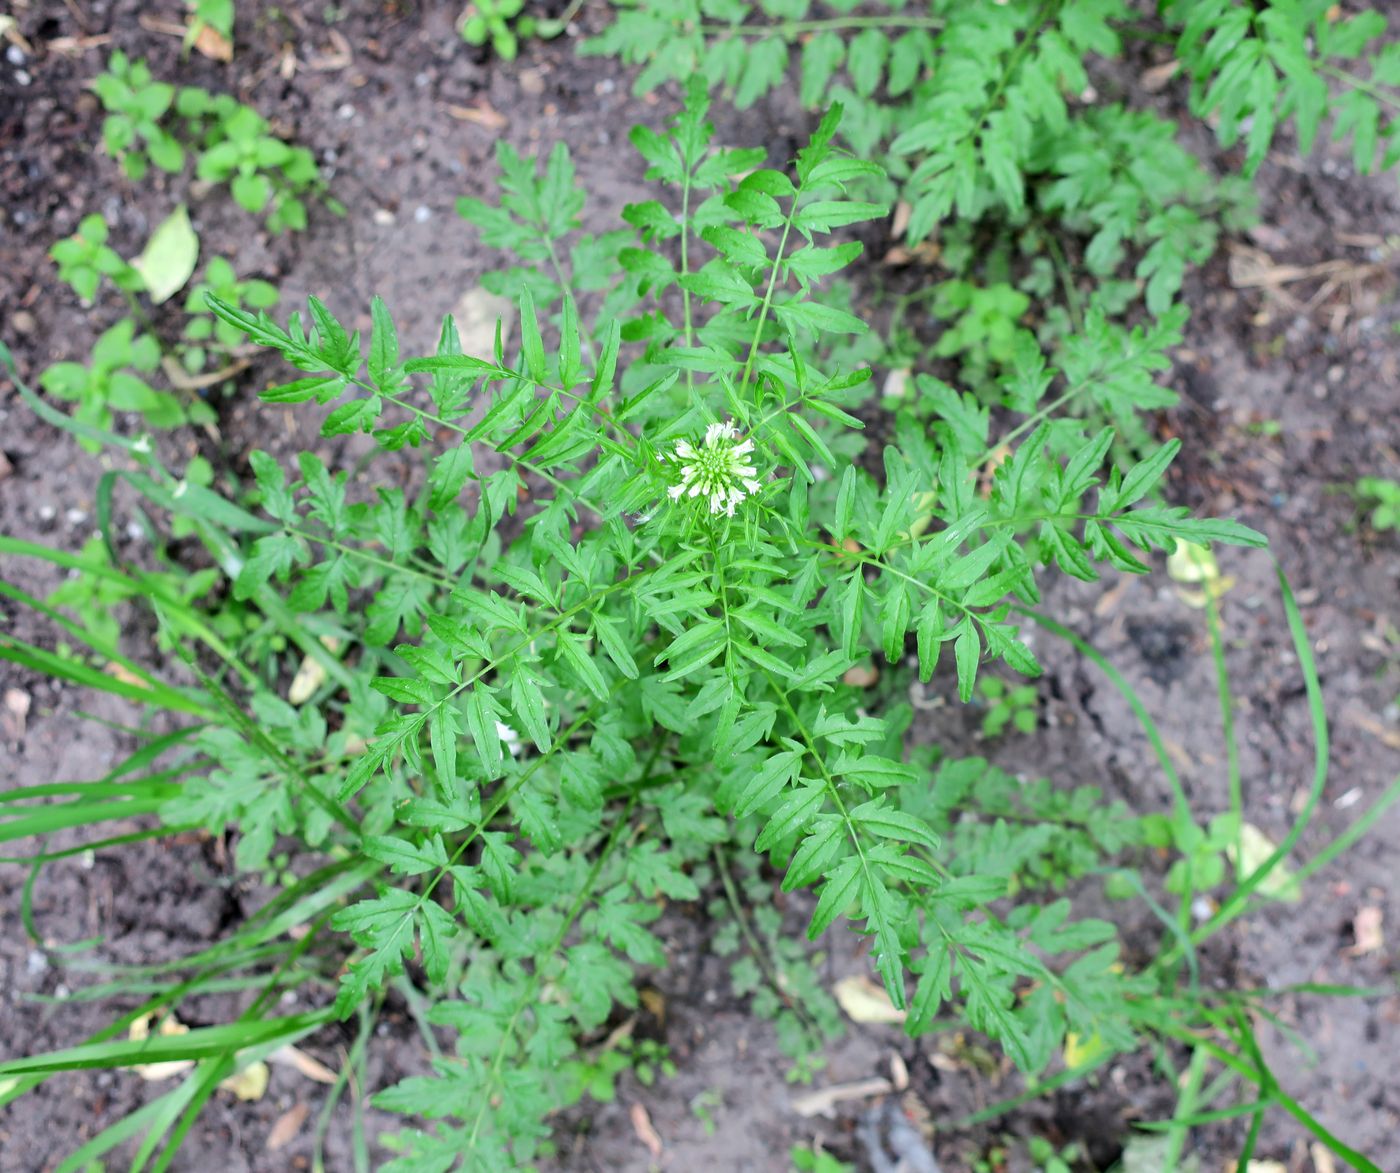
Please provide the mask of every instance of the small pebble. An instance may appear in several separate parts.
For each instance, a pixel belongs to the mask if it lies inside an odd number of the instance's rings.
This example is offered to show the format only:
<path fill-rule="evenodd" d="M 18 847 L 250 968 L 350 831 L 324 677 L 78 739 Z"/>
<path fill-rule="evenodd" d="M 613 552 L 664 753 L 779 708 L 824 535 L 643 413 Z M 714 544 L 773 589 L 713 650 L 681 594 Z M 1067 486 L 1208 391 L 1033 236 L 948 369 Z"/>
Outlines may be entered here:
<path fill-rule="evenodd" d="M 415 209 L 414 218 L 417 223 L 425 223 L 431 219 L 432 215 L 432 210 L 426 205 L 420 205 Z"/>
<path fill-rule="evenodd" d="M 26 971 L 31 976 L 36 976 L 46 971 L 49 965 L 47 957 L 42 951 L 36 949 L 29 952 L 26 959 Z"/>
<path fill-rule="evenodd" d="M 384 208 L 379 208 L 374 211 L 372 218 L 377 225 L 386 226 L 394 224 L 394 216 L 392 212 Z"/>
<path fill-rule="evenodd" d="M 594 87 L 595 96 L 604 96 L 613 93 L 616 88 L 616 82 L 611 78 L 606 78 L 597 82 Z"/>
<path fill-rule="evenodd" d="M 39 519 L 45 523 L 53 521 L 57 515 L 56 508 L 50 505 L 44 505 L 39 508 L 38 513 Z"/>
<path fill-rule="evenodd" d="M 140 541 L 144 536 L 144 530 L 139 521 L 131 520 L 124 529 L 128 538 L 133 541 Z"/>
<path fill-rule="evenodd" d="M 25 63 L 26 57 L 22 49 L 17 45 L 12 44 L 7 47 L 6 54 L 6 59 L 11 65 L 20 66 Z"/>
<path fill-rule="evenodd" d="M 26 70 L 20 69 L 15 72 L 14 77 L 17 84 L 22 87 L 26 87 L 30 85 L 32 80 L 31 76 Z"/>
<path fill-rule="evenodd" d="M 89 519 L 87 512 L 75 507 L 67 510 L 65 514 L 65 519 L 70 527 L 76 527 L 81 525 Z"/>
<path fill-rule="evenodd" d="M 539 70 L 527 69 L 520 72 L 517 78 L 517 83 L 523 93 L 532 96 L 539 96 L 544 92 L 545 86 L 544 80 Z"/>
<path fill-rule="evenodd" d="M 354 119 L 356 115 L 356 109 L 351 103 L 344 103 L 337 109 L 336 114 L 340 119 L 348 121 Z"/>
<path fill-rule="evenodd" d="M 431 84 L 432 78 L 430 73 L 426 71 L 421 71 L 414 76 L 414 85 L 418 88 L 426 88 Z"/>

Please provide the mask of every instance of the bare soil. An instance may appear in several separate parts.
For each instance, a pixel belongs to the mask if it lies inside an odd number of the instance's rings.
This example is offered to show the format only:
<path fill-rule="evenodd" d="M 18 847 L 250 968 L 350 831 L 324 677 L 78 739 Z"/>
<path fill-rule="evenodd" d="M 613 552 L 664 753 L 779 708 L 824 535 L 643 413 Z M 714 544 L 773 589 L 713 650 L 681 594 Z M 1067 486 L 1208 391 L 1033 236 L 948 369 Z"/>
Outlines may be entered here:
<path fill-rule="evenodd" d="M 0 57 L 0 330 L 31 383 L 49 362 L 81 356 L 121 307 L 80 308 L 44 254 L 89 211 L 106 212 L 117 250 L 130 257 L 184 193 L 160 175 L 133 186 L 99 150 L 101 110 L 85 87 L 114 48 L 148 59 L 159 78 L 236 93 L 317 153 L 349 215 L 315 212 L 308 233 L 274 239 L 216 195 L 192 202 L 204 254 L 235 257 L 239 271 L 277 282 L 288 309 L 312 292 L 353 322 L 377 292 L 391 305 L 409 350 L 431 346 L 439 320 L 497 261 L 452 209 L 458 195 L 489 195 L 496 138 L 533 151 L 566 140 L 591 199 L 587 227 L 610 228 L 622 204 L 650 195 L 624 133 L 636 121 L 660 126 L 677 104 L 674 92 L 639 101 L 616 62 L 575 57 L 573 36 L 527 46 L 515 64 L 491 60 L 456 39 L 451 7 L 394 3 L 241 5 L 233 63 L 180 56 L 178 40 L 159 27 L 183 17 L 179 0 L 18 0 L 10 6 L 28 49 Z M 1331 154 L 1300 161 L 1279 153 L 1260 172 L 1263 227 L 1232 245 L 1261 251 L 1273 285 L 1240 287 L 1241 265 L 1224 254 L 1189 281 L 1193 322 L 1170 379 L 1184 399 L 1157 427 L 1186 441 L 1170 485 L 1173 500 L 1248 523 L 1271 536 L 1271 553 L 1224 551 L 1224 626 L 1249 812 L 1266 835 L 1282 838 L 1312 777 L 1313 749 L 1302 675 L 1291 647 L 1275 576 L 1276 558 L 1302 605 L 1331 716 L 1332 760 L 1322 812 L 1296 853 L 1311 856 L 1400 774 L 1400 536 L 1369 532 L 1342 488 L 1364 474 L 1400 476 L 1400 409 L 1390 237 L 1400 226 L 1394 179 L 1363 180 Z M 1377 907 L 1392 939 L 1400 932 L 1400 809 L 1392 809 L 1354 850 L 1317 877 L 1301 905 L 1281 905 L 1229 934 L 1209 956 L 1209 980 L 1241 987 L 1333 982 L 1391 990 L 1375 998 L 1281 998 L 1278 1025 L 1258 1024 L 1279 1082 L 1337 1135 L 1387 1169 L 1400 1169 L 1397 949 L 1355 950 L 1356 914 Z M 840 1158 L 862 1162 L 852 1126 L 865 1101 L 842 1103 L 831 1120 L 799 1117 L 772 1030 L 729 991 L 726 965 L 707 953 L 710 926 L 676 911 L 661 923 L 674 964 L 653 977 L 667 1010 L 650 1028 L 669 1045 L 679 1073 L 649 1088 L 626 1078 L 614 1103 L 571 1112 L 560 1124 L 560 1170 L 785 1170 L 791 1144 L 821 1142 Z M 194 838 L 104 850 L 46 867 L 34 890 L 35 917 L 47 945 L 100 940 L 72 959 L 29 941 L 18 912 L 27 870 L 0 865 L 0 1035 L 6 1056 L 74 1045 L 111 1020 L 113 1008 L 74 996 L 102 976 L 77 964 L 166 961 L 210 943 L 258 903 L 259 892 L 233 873 L 219 844 Z M 1131 1122 L 1170 1111 L 1171 1097 L 1142 1058 L 976 1130 L 945 1126 L 1017 1087 L 949 1042 L 914 1044 L 891 1030 L 854 1026 L 831 1049 L 823 1084 L 883 1075 L 897 1052 L 911 1076 L 905 1105 L 930 1120 L 943 1169 L 962 1173 L 1006 1135 L 1085 1140 L 1097 1169 L 1113 1161 Z M 1121 669 L 1156 718 L 1199 813 L 1227 809 L 1225 753 L 1204 618 L 1161 572 L 1143 580 L 1057 586 L 1045 604 Z M 1126 702 L 1090 661 L 1041 634 L 1040 732 L 981 743 L 976 712 L 949 705 L 922 711 L 916 735 L 1031 776 L 1098 785 L 1142 811 L 1167 808 L 1166 783 Z M 0 533 L 75 549 L 93 532 L 94 490 L 104 465 L 32 417 L 8 384 L 0 392 Z M 218 1094 L 172 1168 L 275 1171 L 309 1168 L 311 1127 L 325 1088 L 277 1067 L 266 1097 L 249 1104 Z M 96 777 L 130 749 L 124 734 L 77 716 L 95 702 L 74 690 L 0 664 L 0 687 L 29 697 L 27 720 L 0 727 L 0 785 Z M 164 1089 L 123 1071 L 58 1077 L 0 1114 L 0 1170 L 37 1173 Z M 205 453 L 222 472 L 242 473 L 249 449 L 324 443 L 253 394 L 268 368 L 255 368 L 220 410 L 217 432 L 168 438 L 171 455 Z M 720 123 L 725 142 L 766 144 L 783 159 L 810 125 L 789 95 Z M 424 1046 L 399 1015 L 389 1014 L 372 1046 L 369 1093 L 425 1066 Z M 1314 1169 L 1301 1127 L 1274 1113 L 1257 1152 L 1293 1171 Z M 1226 1122 L 1192 1136 L 1209 1170 L 1237 1150 L 1244 1126 Z M 328 1169 L 351 1169 L 350 1114 L 343 1104 L 330 1131 Z M 40 565 L 16 558 L 3 577 L 42 597 L 58 580 Z M 834 932 L 825 944 L 832 979 L 861 966 L 854 937 Z M 0 625 L 51 646 L 54 632 L 3 600 Z M 273 1123 L 306 1105 L 311 1116 L 287 1145 L 268 1150 Z M 327 1029 L 302 1048 L 334 1067 L 349 1037 Z M 640 1105 L 665 1147 L 658 1160 L 644 1147 L 633 1113 Z M 191 1024 L 219 1022 L 233 998 L 202 1001 Z M 369 1111 L 368 1135 L 378 1161 L 377 1133 L 402 1121 Z M 113 703 L 97 714 L 118 723 L 134 716 Z M 596 28 L 603 15 L 590 3 L 577 23 Z"/>

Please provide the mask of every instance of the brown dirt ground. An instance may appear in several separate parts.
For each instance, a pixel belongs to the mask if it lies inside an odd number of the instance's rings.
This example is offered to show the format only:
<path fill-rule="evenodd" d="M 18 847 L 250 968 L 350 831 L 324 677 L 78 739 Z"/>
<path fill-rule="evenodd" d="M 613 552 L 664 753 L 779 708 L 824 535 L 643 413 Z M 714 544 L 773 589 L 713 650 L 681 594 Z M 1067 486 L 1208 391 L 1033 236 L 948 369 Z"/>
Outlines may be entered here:
<path fill-rule="evenodd" d="M 624 129 L 666 119 L 676 95 L 634 100 L 615 62 L 575 59 L 569 40 L 529 46 L 515 65 L 489 61 L 454 38 L 451 6 L 242 4 L 233 64 L 179 58 L 177 40 L 147 25 L 181 18 L 179 0 L 19 0 L 10 7 L 34 53 L 0 60 L 0 328 L 31 381 L 50 362 L 79 355 L 119 311 L 107 302 L 88 313 L 58 283 L 44 252 L 91 210 L 107 212 L 117 250 L 131 256 L 180 196 L 162 177 L 133 188 L 96 150 L 101 114 L 85 86 L 114 47 L 148 58 L 161 78 L 235 92 L 318 153 L 349 216 L 315 214 L 308 234 L 268 239 L 217 198 L 194 202 L 205 255 L 237 256 L 239 270 L 278 282 L 288 309 L 310 291 L 352 321 L 378 292 L 392 307 L 409 348 L 430 346 L 437 322 L 495 261 L 452 210 L 459 194 L 488 195 L 496 134 L 530 150 L 567 140 L 591 197 L 588 227 L 610 227 L 620 206 L 647 193 Z M 1394 180 L 1360 180 L 1332 155 L 1299 162 L 1280 152 L 1260 173 L 1263 225 L 1246 244 L 1289 266 L 1344 260 L 1352 267 L 1334 289 L 1319 276 L 1270 289 L 1235 288 L 1224 257 L 1190 280 L 1195 317 L 1171 378 L 1185 397 L 1159 424 L 1188 443 L 1171 481 L 1174 500 L 1263 529 L 1302 603 L 1331 714 L 1334 756 L 1322 813 L 1297 854 L 1311 855 L 1400 774 L 1400 541 L 1365 530 L 1339 485 L 1400 470 L 1393 272 L 1384 238 L 1400 230 Z M 855 1103 L 830 1122 L 796 1116 L 772 1030 L 728 992 L 725 965 L 706 953 L 707 925 L 677 912 L 662 923 L 675 964 L 654 979 L 667 1001 L 665 1036 L 680 1072 L 651 1089 L 624 1080 L 616 1103 L 570 1114 L 560 1125 L 561 1170 L 645 1170 L 653 1166 L 628 1113 L 642 1104 L 665 1146 L 664 1169 L 784 1170 L 790 1144 L 818 1140 L 852 1161 Z M 112 850 L 46 869 L 35 891 L 40 929 L 60 943 L 101 936 L 97 959 L 122 963 L 172 958 L 209 942 L 256 903 L 212 844 L 193 840 Z M 1130 582 L 1056 587 L 1046 604 L 1118 665 L 1157 718 L 1199 812 L 1225 809 L 1224 751 L 1204 621 L 1160 574 Z M 1400 809 L 1392 809 L 1363 843 L 1316 879 L 1305 903 L 1258 915 L 1210 955 L 1212 981 L 1263 986 L 1315 981 L 1395 988 L 1396 947 L 1358 956 L 1350 950 L 1356 912 L 1378 906 L 1393 937 L 1400 932 Z M 1224 619 L 1249 811 L 1264 832 L 1281 838 L 1310 776 L 1312 748 L 1301 676 L 1287 636 L 1270 554 L 1227 551 Z M 1128 706 L 1083 656 L 1042 636 L 1041 732 L 979 745 L 976 714 L 950 706 L 925 713 L 917 735 L 1031 775 L 1098 785 L 1142 810 L 1166 807 L 1165 785 Z M 1386 1169 L 1400 1169 L 1400 1080 L 1394 1065 L 1400 997 L 1279 1000 L 1278 1016 L 1317 1050 L 1303 1055 L 1277 1029 L 1261 1025 L 1266 1054 L 1282 1083 L 1336 1133 Z M 7 386 L 0 401 L 0 532 L 74 548 L 90 533 L 99 463 L 32 418 Z M 78 1000 L 34 1002 L 78 990 L 94 977 L 31 945 L 18 921 L 22 870 L 0 866 L 0 1036 L 11 1056 L 74 1044 L 109 1020 L 107 1008 Z M 1169 1111 L 1170 1099 L 1142 1061 L 1119 1063 L 1097 1085 L 1073 1089 L 975 1132 L 938 1132 L 933 1146 L 949 1173 L 961 1173 L 999 1133 L 1086 1139 L 1099 1159 L 1111 1159 L 1126 1121 Z M 123 1072 L 62 1077 L 0 1114 L 0 1169 L 47 1170 L 77 1143 L 146 1102 L 158 1088 Z M 74 716 L 91 698 L 4 665 L 0 685 L 30 694 L 28 728 L 0 740 L 0 781 L 8 786 L 97 775 L 125 751 L 123 735 Z M 276 1171 L 309 1168 L 309 1126 L 279 1152 L 264 1147 L 274 1120 L 302 1103 L 319 1110 L 322 1089 L 278 1068 L 266 1098 L 249 1105 L 218 1095 L 173 1168 Z M 935 1126 L 994 1100 L 1009 1088 L 891 1032 L 855 1027 L 831 1049 L 826 1082 L 876 1075 L 898 1050 Z M 306 437 L 291 416 L 258 406 L 247 383 L 237 399 L 222 404 L 218 437 L 171 437 L 170 453 L 201 451 L 237 472 L 251 447 L 287 447 Z M 721 138 L 786 154 L 807 123 L 790 98 L 722 119 Z M 372 1047 L 369 1091 L 423 1067 L 422 1043 L 392 1014 Z M 1301 1128 L 1271 1116 L 1258 1154 L 1311 1170 Z M 1242 1131 L 1225 1124 L 1194 1137 L 1209 1169 L 1220 1168 Z M 349 1114 L 342 1105 L 330 1134 L 328 1169 L 350 1169 Z M 850 939 L 836 934 L 828 943 L 833 978 L 860 965 Z M 4 576 L 41 596 L 56 578 L 18 561 Z M 334 1065 L 349 1040 L 326 1030 L 303 1048 Z M 0 622 L 43 641 L 52 635 L 0 603 Z M 502 113 L 503 129 L 453 117 L 450 106 Z M 211 1024 L 232 1005 L 213 998 L 195 1008 Z M 710 1093 L 713 1136 L 692 1107 Z M 400 1121 L 370 1112 L 369 1136 Z M 116 706 L 97 707 L 108 720 L 131 719 Z"/>

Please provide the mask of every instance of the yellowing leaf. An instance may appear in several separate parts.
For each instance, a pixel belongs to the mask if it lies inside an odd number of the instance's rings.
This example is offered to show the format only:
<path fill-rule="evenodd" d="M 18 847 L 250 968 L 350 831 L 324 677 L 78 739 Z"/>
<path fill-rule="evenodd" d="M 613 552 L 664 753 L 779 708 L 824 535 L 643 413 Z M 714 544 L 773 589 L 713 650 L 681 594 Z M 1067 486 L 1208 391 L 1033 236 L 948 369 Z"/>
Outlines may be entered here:
<path fill-rule="evenodd" d="M 133 1065 L 132 1070 L 142 1079 L 148 1081 L 161 1081 L 175 1076 L 193 1068 L 194 1060 L 185 1059 Z M 130 1041 L 141 1041 L 150 1037 L 150 1028 L 153 1014 L 146 1014 L 135 1019 L 129 1028 L 128 1037 Z M 160 1021 L 157 1031 L 158 1036 L 176 1036 L 188 1033 L 189 1028 L 180 1022 L 172 1015 L 168 1015 Z"/>
<path fill-rule="evenodd" d="M 884 988 L 862 974 L 842 979 L 835 984 L 833 993 L 839 1005 L 854 1022 L 864 1023 L 902 1024 L 906 1018 L 906 1012 L 894 1006 Z"/>
<path fill-rule="evenodd" d="M 1245 822 L 1240 829 L 1237 854 L 1235 842 L 1226 846 L 1226 854 L 1232 863 L 1236 863 L 1238 854 L 1240 868 L 1246 877 L 1263 864 L 1276 849 L 1277 845 L 1255 826 Z M 1292 871 L 1285 859 L 1281 859 L 1258 886 L 1257 891 L 1263 894 L 1285 902 L 1296 903 L 1301 899 L 1301 892 Z"/>
<path fill-rule="evenodd" d="M 268 1086 L 270 1074 L 267 1064 L 261 1061 L 255 1061 L 242 1070 L 222 1081 L 219 1086 L 223 1089 L 232 1092 L 240 1101 L 256 1101 L 262 1098 Z"/>
<path fill-rule="evenodd" d="M 1064 1049 L 1064 1060 L 1067 1068 L 1075 1068 L 1093 1061 L 1103 1053 L 1104 1047 L 1103 1040 L 1099 1032 L 1095 1031 L 1092 1035 L 1084 1036 L 1072 1031 L 1066 1034 Z"/>
<path fill-rule="evenodd" d="M 1166 562 L 1168 573 L 1175 581 L 1185 584 L 1200 584 L 1203 589 L 1199 591 L 1177 589 L 1177 595 L 1188 605 L 1198 609 L 1204 608 L 1209 599 L 1219 599 L 1235 585 L 1234 577 L 1221 575 L 1218 564 L 1209 548 L 1177 539 L 1175 549 Z"/>
<path fill-rule="evenodd" d="M 180 205 L 154 231 L 141 255 L 130 263 L 141 276 L 153 304 L 161 304 L 183 288 L 193 274 L 198 259 L 199 243 L 184 205 Z"/>

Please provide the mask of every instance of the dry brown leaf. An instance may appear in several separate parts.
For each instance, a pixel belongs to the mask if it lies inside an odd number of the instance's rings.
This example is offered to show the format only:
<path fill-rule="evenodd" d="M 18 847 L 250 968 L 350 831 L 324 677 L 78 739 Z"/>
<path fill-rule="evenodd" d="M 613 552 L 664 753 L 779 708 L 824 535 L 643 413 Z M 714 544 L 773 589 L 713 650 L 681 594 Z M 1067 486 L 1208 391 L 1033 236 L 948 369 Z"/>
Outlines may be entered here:
<path fill-rule="evenodd" d="M 906 1062 L 898 1052 L 891 1053 L 890 1063 L 891 1079 L 896 1091 L 903 1092 L 909 1087 L 909 1074 Z"/>
<path fill-rule="evenodd" d="M 269 1062 L 291 1067 L 307 1078 L 315 1082 L 326 1084 L 335 1084 L 337 1077 L 334 1072 L 310 1056 L 290 1044 L 280 1048 L 269 1056 Z"/>
<path fill-rule="evenodd" d="M 307 1104 L 299 1102 L 278 1117 L 269 1132 L 265 1144 L 265 1149 L 270 1152 L 275 1152 L 286 1146 L 297 1136 L 309 1113 L 309 1108 Z"/>
<path fill-rule="evenodd" d="M 231 41 L 211 25 L 205 23 L 195 37 L 193 43 L 195 50 L 207 58 L 226 63 L 231 62 L 233 57 L 233 46 Z"/>
<path fill-rule="evenodd" d="M 904 235 L 908 227 L 912 213 L 912 206 L 907 201 L 901 200 L 896 202 L 891 224 L 890 233 L 893 238 L 898 238 Z"/>
<path fill-rule="evenodd" d="M 651 1154 L 654 1159 L 660 1159 L 664 1148 L 663 1142 L 652 1124 L 645 1106 L 640 1103 L 633 1103 L 629 1109 L 629 1116 L 635 1133 Z"/>
<path fill-rule="evenodd" d="M 177 38 L 183 40 L 188 30 L 185 25 L 151 16 L 143 13 L 138 16 L 138 25 L 145 30 Z"/>
<path fill-rule="evenodd" d="M 114 39 L 110 33 L 82 37 L 67 36 L 56 38 L 45 43 L 45 52 L 62 55 L 74 55 L 84 53 L 91 49 L 109 44 Z"/>
<path fill-rule="evenodd" d="M 854 975 L 838 981 L 833 988 L 833 994 L 843 1011 L 854 1021 L 860 1023 L 899 1024 L 905 1021 L 907 1012 L 894 1006 L 885 989 L 864 975 Z"/>
<path fill-rule="evenodd" d="M 1155 93 L 1160 92 L 1180 69 L 1180 62 L 1174 59 L 1145 70 L 1140 77 L 1140 83 L 1143 89 L 1149 93 Z"/>
<path fill-rule="evenodd" d="M 0 451 L 0 480 L 3 480 L 13 474 L 13 465 L 3 451 Z"/>
<path fill-rule="evenodd" d="M 337 30 L 331 28 L 328 33 L 332 46 L 332 52 L 328 54 L 311 56 L 306 59 L 305 63 L 308 68 L 317 72 L 338 72 L 353 63 L 353 52 L 347 38 Z"/>
<path fill-rule="evenodd" d="M 0 726 L 4 731 L 7 740 L 19 742 L 26 733 L 27 719 L 32 703 L 30 694 L 19 688 L 8 688 L 3 695 L 4 707 L 0 717 Z"/>
<path fill-rule="evenodd" d="M 475 106 L 468 106 L 453 104 L 445 104 L 444 108 L 449 115 L 456 120 L 470 122 L 494 130 L 504 129 L 508 124 L 507 118 L 487 103 Z"/>
<path fill-rule="evenodd" d="M 882 1076 L 846 1084 L 835 1085 L 808 1093 L 792 1100 L 792 1108 L 798 1114 L 805 1117 L 833 1115 L 836 1105 L 846 1100 L 863 1099 L 891 1093 L 895 1089 L 891 1081 Z"/>
<path fill-rule="evenodd" d="M 123 683 L 145 689 L 149 687 L 148 683 L 119 662 L 108 662 L 104 669 L 104 673 Z"/>
<path fill-rule="evenodd" d="M 1384 911 L 1378 906 L 1363 906 L 1356 914 L 1353 921 L 1353 928 L 1355 943 L 1342 951 L 1345 955 L 1357 957 L 1382 951 L 1384 947 L 1384 940 L 1382 928 Z"/>
<path fill-rule="evenodd" d="M 867 688 L 871 687 L 878 681 L 880 676 L 879 669 L 873 663 L 854 666 L 843 673 L 842 682 L 852 687 Z"/>

